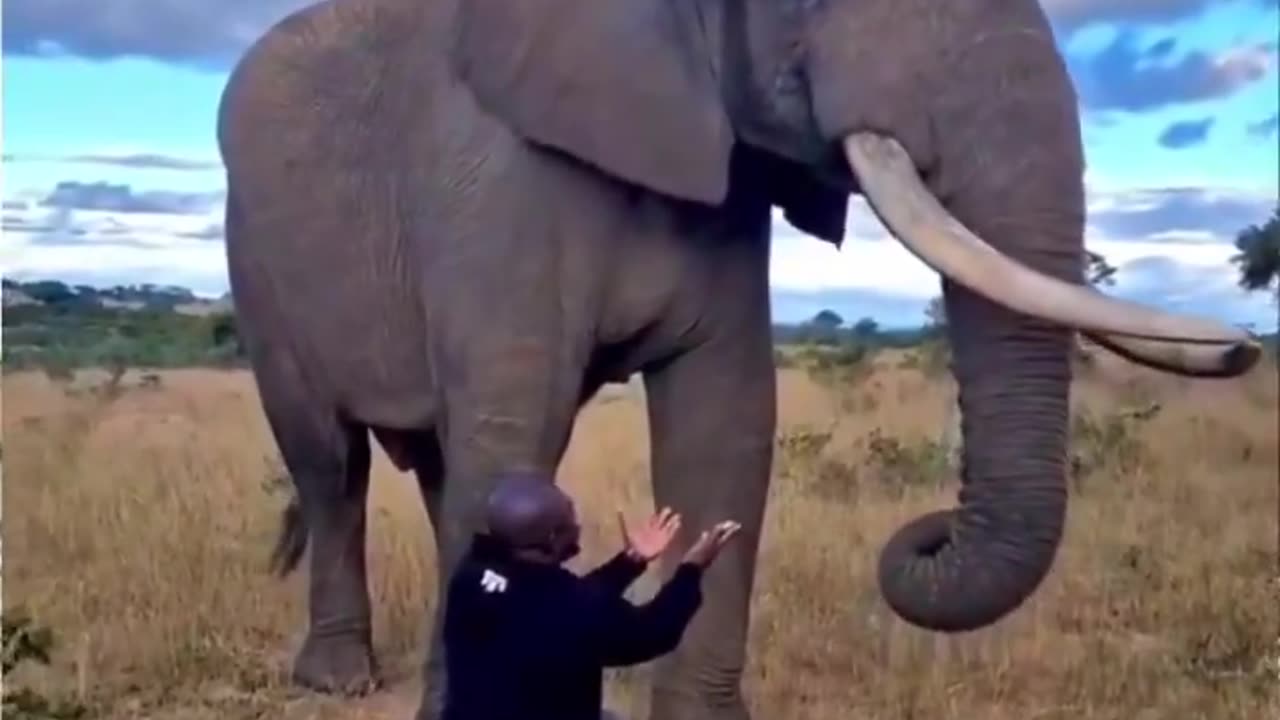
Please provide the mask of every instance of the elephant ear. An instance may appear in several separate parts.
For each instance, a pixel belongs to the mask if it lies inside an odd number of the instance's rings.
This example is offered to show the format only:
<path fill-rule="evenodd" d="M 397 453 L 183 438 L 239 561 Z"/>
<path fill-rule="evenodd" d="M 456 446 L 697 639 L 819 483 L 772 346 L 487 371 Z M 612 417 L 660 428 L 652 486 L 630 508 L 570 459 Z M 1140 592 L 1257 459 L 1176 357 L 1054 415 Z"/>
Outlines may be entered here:
<path fill-rule="evenodd" d="M 800 231 L 840 247 L 845 235 L 849 197 L 847 189 L 828 184 L 817 178 L 809 169 L 791 161 L 784 161 L 775 172 L 772 190 L 772 203 L 783 210 L 783 215 L 790 224 Z"/>
<path fill-rule="evenodd" d="M 699 28 L 696 3 L 685 0 L 462 0 L 458 5 L 451 57 L 456 74 L 470 87 L 478 103 L 526 139 L 562 150 L 612 175 L 670 196 L 717 205 L 726 195 L 733 135 L 710 64 L 706 41 Z"/>
<path fill-rule="evenodd" d="M 736 151 L 739 164 L 734 176 L 755 178 L 764 183 L 770 204 L 781 209 L 784 218 L 796 229 L 840 247 L 845 234 L 850 189 L 840 184 L 836 178 L 786 157 L 739 143 Z"/>

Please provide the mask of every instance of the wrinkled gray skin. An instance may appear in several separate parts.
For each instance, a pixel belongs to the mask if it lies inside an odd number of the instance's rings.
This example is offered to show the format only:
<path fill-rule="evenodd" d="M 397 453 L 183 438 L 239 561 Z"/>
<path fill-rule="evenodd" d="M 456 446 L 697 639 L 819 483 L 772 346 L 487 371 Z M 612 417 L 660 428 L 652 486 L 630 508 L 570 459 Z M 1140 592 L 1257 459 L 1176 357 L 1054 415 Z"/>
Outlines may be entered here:
<path fill-rule="evenodd" d="M 267 417 L 299 493 L 278 553 L 287 571 L 310 543 L 309 633 L 294 668 L 296 681 L 320 689 L 355 689 L 375 676 L 365 561 L 365 508 L 371 435 L 419 481 L 439 551 L 441 585 L 481 520 L 485 495 L 499 470 L 554 471 L 580 406 L 604 384 L 641 371 L 647 388 L 655 501 L 683 513 L 685 531 L 667 556 L 668 572 L 699 528 L 728 517 L 743 530 L 705 577 L 705 603 L 678 650 L 657 664 L 651 716 L 661 720 L 748 718 L 740 692 L 756 558 L 769 478 L 776 406 L 768 289 L 771 205 L 809 235 L 839 244 L 849 195 L 858 192 L 838 140 L 853 130 L 883 131 L 904 145 L 931 190 L 958 219 L 1010 257 L 1047 275 L 1081 283 L 1084 198 L 1076 96 L 1039 4 L 1031 0 L 331 0 L 284 19 L 253 47 L 233 74 L 223 99 L 218 133 L 228 174 L 227 246 L 232 289 Z M 1006 310 L 946 280 L 943 284 L 963 416 L 963 484 L 959 509 L 928 515 L 892 537 L 881 556 L 880 586 L 893 610 L 916 625 L 943 631 L 980 629 L 1009 613 L 1034 591 L 1052 564 L 1064 524 L 1070 330 Z M 438 650 L 428 662 L 421 719 L 436 717 L 444 668 Z M 438 606 L 431 649 L 440 648 Z"/>

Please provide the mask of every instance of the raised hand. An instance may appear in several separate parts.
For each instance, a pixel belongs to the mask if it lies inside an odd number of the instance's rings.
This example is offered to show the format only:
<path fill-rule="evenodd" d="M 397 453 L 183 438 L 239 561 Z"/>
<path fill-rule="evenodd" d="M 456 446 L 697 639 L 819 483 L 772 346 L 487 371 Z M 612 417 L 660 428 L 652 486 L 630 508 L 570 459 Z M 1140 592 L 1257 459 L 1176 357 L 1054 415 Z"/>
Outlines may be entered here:
<path fill-rule="evenodd" d="M 728 542 L 741 528 L 739 523 L 731 521 L 724 521 L 703 532 L 699 538 L 689 549 L 684 557 L 684 561 L 694 564 L 705 569 L 715 560 L 721 550 Z"/>
<path fill-rule="evenodd" d="M 681 520 L 679 515 L 675 513 L 669 508 L 663 508 L 661 511 L 651 516 L 646 523 L 636 528 L 629 528 L 621 512 L 618 513 L 619 523 L 626 547 L 627 554 L 636 559 L 649 562 L 663 553 L 667 548 L 679 529 Z"/>

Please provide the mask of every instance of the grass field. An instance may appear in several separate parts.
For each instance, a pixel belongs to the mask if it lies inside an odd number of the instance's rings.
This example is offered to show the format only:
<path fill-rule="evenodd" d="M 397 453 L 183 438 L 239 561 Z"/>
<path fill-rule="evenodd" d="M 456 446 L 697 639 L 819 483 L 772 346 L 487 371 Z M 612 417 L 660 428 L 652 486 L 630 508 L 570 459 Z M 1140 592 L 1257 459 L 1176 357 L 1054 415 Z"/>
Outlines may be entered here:
<path fill-rule="evenodd" d="M 1277 563 L 1277 368 L 1268 362 L 1237 382 L 1183 381 L 1133 369 L 1110 358 L 1076 385 L 1075 466 L 1067 535 L 1055 569 L 1031 602 L 997 627 L 956 639 L 927 635 L 892 618 L 875 590 L 874 565 L 882 541 L 909 516 L 954 502 L 956 488 L 935 445 L 952 389 L 887 355 L 853 387 L 823 385 L 798 369 L 780 370 L 780 423 L 774 485 L 756 594 L 747 691 L 758 718 L 831 720 L 974 719 L 1256 720 L 1280 717 L 1280 591 Z M 167 372 L 143 386 L 127 375 L 116 394 L 89 393 L 30 372 L 4 376 L 4 603 L 6 612 L 21 607 L 58 634 L 51 667 L 18 670 L 11 681 L 88 706 L 96 718 L 410 718 L 428 608 L 434 597 L 433 553 L 427 522 L 410 477 L 397 473 L 380 453 L 375 459 L 370 547 L 377 647 L 394 683 L 371 699 L 339 701 L 293 691 L 280 681 L 304 624 L 304 572 L 279 582 L 265 571 L 280 507 L 288 499 L 248 373 L 192 370 Z M 561 472 L 587 523 L 582 568 L 617 549 L 613 510 L 620 504 L 637 516 L 650 509 L 643 396 L 625 387 L 593 401 L 581 416 Z M 629 717 L 643 717 L 645 670 L 610 677 L 610 703 Z"/>

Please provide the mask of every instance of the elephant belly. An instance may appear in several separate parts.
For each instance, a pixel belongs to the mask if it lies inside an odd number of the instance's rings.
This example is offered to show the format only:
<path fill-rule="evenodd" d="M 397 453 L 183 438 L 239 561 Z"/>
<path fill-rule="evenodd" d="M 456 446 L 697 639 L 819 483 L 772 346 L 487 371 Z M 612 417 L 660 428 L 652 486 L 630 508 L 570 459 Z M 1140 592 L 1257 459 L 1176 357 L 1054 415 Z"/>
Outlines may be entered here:
<path fill-rule="evenodd" d="M 410 348 L 423 340 L 420 336 L 391 339 L 376 337 L 378 333 L 356 333 L 353 340 L 369 351 L 364 352 L 357 348 L 336 349 L 329 355 L 336 358 L 329 367 L 341 410 L 351 418 L 364 424 L 400 430 L 427 430 L 434 426 L 438 400 L 425 353 L 416 353 Z"/>

